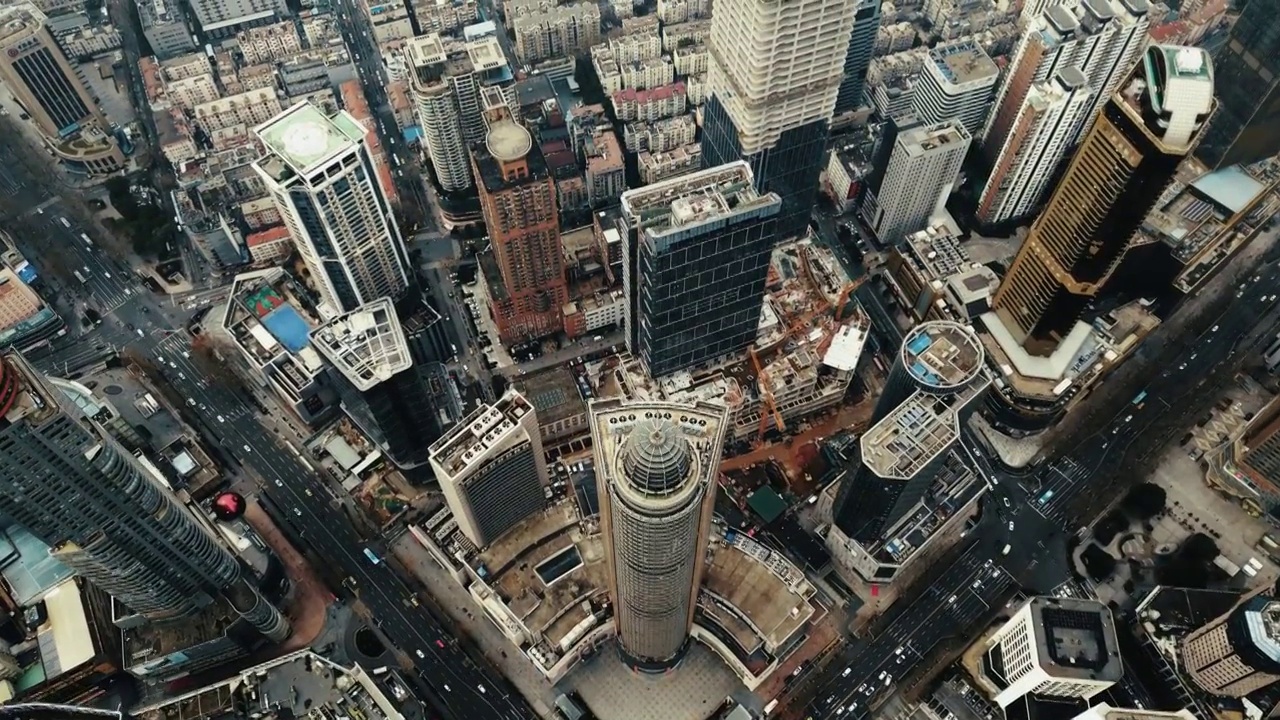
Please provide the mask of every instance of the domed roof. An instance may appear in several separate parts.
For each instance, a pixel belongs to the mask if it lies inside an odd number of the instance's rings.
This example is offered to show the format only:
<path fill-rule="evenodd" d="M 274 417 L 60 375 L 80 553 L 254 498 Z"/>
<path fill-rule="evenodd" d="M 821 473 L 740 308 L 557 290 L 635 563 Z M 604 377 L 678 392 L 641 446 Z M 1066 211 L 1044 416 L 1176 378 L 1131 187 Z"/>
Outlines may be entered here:
<path fill-rule="evenodd" d="M 692 451 L 688 440 L 683 437 L 675 423 L 666 418 L 646 418 L 637 423 L 627 440 L 623 450 L 622 464 L 630 484 L 640 491 L 651 494 L 665 494 L 676 490 L 688 477 L 692 460 Z"/>

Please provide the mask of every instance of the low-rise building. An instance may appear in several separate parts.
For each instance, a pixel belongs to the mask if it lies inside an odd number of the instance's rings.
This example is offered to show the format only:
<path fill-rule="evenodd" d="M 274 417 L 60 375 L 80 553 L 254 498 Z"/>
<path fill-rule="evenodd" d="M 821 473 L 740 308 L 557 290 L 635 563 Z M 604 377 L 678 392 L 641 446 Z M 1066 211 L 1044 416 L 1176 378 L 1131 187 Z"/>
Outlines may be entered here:
<path fill-rule="evenodd" d="M 697 128 L 695 118 L 690 114 L 686 114 L 650 123 L 641 122 L 627 123 L 624 127 L 624 138 L 627 151 L 637 153 L 646 151 L 651 152 L 666 152 L 694 142 Z"/>
<path fill-rule="evenodd" d="M 200 151 L 194 140 L 187 118 L 181 111 L 175 109 L 156 113 L 153 116 L 161 152 L 172 166 L 177 167 L 200 156 Z"/>
<path fill-rule="evenodd" d="M 692 44 L 687 46 L 682 45 L 672 50 L 671 55 L 676 75 L 683 77 L 702 74 L 708 72 L 709 54 L 704 44 Z"/>
<path fill-rule="evenodd" d="M 595 133 L 585 139 L 583 153 L 586 158 L 585 180 L 590 204 L 594 207 L 601 205 L 616 203 L 626 189 L 625 162 L 616 134 L 611 130 L 606 129 Z"/>
<path fill-rule="evenodd" d="M 292 240 L 286 227 L 281 225 L 251 233 L 244 238 L 254 264 L 260 266 L 274 266 L 279 264 L 290 256 L 293 251 Z"/>
<path fill-rule="evenodd" d="M 641 121 L 650 122 L 679 115 L 687 110 L 687 93 L 683 83 L 677 82 L 672 84 L 645 90 L 628 89 L 618 91 L 610 97 L 617 118 L 625 122 Z"/>
<path fill-rule="evenodd" d="M 199 73 L 171 80 L 166 83 L 165 91 L 170 102 L 174 105 L 185 110 L 191 110 L 200 105 L 213 102 L 220 98 L 221 94 L 213 78 L 211 73 Z"/>
<path fill-rule="evenodd" d="M 658 0 L 655 15 L 665 25 L 669 25 L 687 22 L 710 17 L 711 9 L 711 3 L 707 0 Z"/>
<path fill-rule="evenodd" d="M 235 38 L 246 65 L 281 61 L 299 52 L 302 48 L 296 26 L 292 20 L 242 30 Z"/>
<path fill-rule="evenodd" d="M 379 45 L 400 40 L 406 40 L 415 36 L 408 8 L 404 0 L 370 0 L 362 4 L 367 14 L 375 43 Z"/>
<path fill-rule="evenodd" d="M 281 113 L 281 102 L 274 88 L 262 88 L 196 105 L 193 109 L 194 118 L 203 130 L 208 133 L 237 124 L 256 126 Z"/>
<path fill-rule="evenodd" d="M 642 183 L 653 184 L 700 168 L 702 159 L 700 144 L 690 144 L 664 152 L 640 152 L 638 158 L 638 168 Z"/>
<path fill-rule="evenodd" d="M 665 52 L 673 53 L 678 49 L 687 48 L 704 47 L 710 37 L 711 21 L 707 19 L 671 24 L 665 24 L 662 30 L 662 45 Z"/>
<path fill-rule="evenodd" d="M 209 58 L 202 52 L 192 52 L 187 54 L 161 60 L 160 65 L 163 71 L 165 80 L 170 81 L 178 80 L 196 75 L 211 73 L 212 69 Z"/>
<path fill-rule="evenodd" d="M 142 31 L 155 57 L 163 60 L 193 51 L 196 47 L 193 35 L 187 25 L 181 9 L 175 0 L 155 0 L 136 4 Z"/>
<path fill-rule="evenodd" d="M 607 328 L 622 326 L 626 312 L 626 298 L 621 289 L 610 291 L 604 291 L 573 301 L 566 310 L 565 333 L 571 338 L 583 337 Z"/>

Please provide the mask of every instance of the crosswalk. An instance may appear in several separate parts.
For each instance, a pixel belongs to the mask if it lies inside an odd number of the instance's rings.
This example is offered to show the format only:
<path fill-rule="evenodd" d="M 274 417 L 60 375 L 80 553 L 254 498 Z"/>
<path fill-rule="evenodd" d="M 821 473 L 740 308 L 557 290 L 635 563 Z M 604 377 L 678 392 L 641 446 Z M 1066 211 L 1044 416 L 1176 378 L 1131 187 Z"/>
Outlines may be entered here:
<path fill-rule="evenodd" d="M 1086 481 L 1094 473 L 1093 469 L 1068 456 L 1057 459 L 1050 466 L 1046 477 L 1031 505 L 1039 513 L 1047 519 L 1058 521 L 1065 520 L 1067 506 L 1075 496 L 1077 489 L 1084 486 Z"/>
<path fill-rule="evenodd" d="M 13 197 L 22 191 L 26 186 L 25 182 L 18 180 L 9 172 L 0 166 L 0 195 L 7 197 Z"/>

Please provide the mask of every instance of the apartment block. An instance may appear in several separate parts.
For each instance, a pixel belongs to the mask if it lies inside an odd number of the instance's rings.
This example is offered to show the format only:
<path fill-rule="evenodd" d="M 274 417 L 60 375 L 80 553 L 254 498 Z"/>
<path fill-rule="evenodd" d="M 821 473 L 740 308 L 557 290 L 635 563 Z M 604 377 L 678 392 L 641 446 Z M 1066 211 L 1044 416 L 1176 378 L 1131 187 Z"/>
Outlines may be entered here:
<path fill-rule="evenodd" d="M 585 180 L 590 204 L 595 207 L 614 203 L 626 189 L 625 170 L 625 159 L 616 135 L 611 129 L 604 129 L 582 139 L 583 154 L 586 160 Z"/>
<path fill-rule="evenodd" d="M 613 94 L 611 100 L 615 113 L 619 120 L 626 122 L 638 121 L 652 122 L 684 113 L 687 107 L 687 95 L 684 84 L 679 82 L 646 90 L 626 89 Z"/>
<path fill-rule="evenodd" d="M 711 4 L 709 0 L 658 0 L 655 13 L 656 17 L 665 25 L 681 23 L 710 17 L 711 11 Z"/>
<path fill-rule="evenodd" d="M 942 212 L 953 187 L 972 139 L 959 121 L 952 121 L 915 127 L 898 134 L 883 180 L 862 211 L 882 242 L 896 244 L 906 235 L 923 229 L 932 217 Z"/>
<path fill-rule="evenodd" d="M 649 123 L 643 122 L 628 123 L 624 125 L 624 143 L 628 152 L 666 152 L 694 142 L 697 129 L 695 118 L 690 114 L 686 114 Z"/>
<path fill-rule="evenodd" d="M 221 94 L 211 74 L 205 73 L 171 81 L 166 84 L 166 94 L 172 104 L 185 110 L 193 110 L 197 106 L 214 102 L 220 98 Z"/>
<path fill-rule="evenodd" d="M 507 17 L 515 37 L 515 52 L 522 62 L 532 63 L 562 57 L 577 55 L 600 43 L 600 12 L 597 4 L 590 2 L 578 2 L 561 5 L 542 5 L 523 2 L 513 6 L 509 5 Z"/>
<path fill-rule="evenodd" d="M 670 151 L 653 153 L 641 152 L 638 157 L 638 167 L 641 181 L 646 184 L 652 184 L 699 169 L 701 165 L 701 147 L 697 144 L 690 144 Z"/>
<path fill-rule="evenodd" d="M 235 125 L 258 125 L 281 113 L 281 103 L 274 88 L 263 88 L 197 105 L 191 109 L 195 120 L 205 132 L 213 132 Z"/>
<path fill-rule="evenodd" d="M 708 71 L 709 55 L 705 47 L 700 45 L 681 47 L 671 51 L 671 56 L 675 71 L 678 76 L 702 75 Z"/>
<path fill-rule="evenodd" d="M 675 24 L 664 25 L 661 31 L 663 50 L 669 53 L 681 48 L 688 48 L 706 45 L 710 37 L 711 29 L 711 20 L 697 20 Z"/>
<path fill-rule="evenodd" d="M 187 26 L 183 13 L 176 0 L 149 0 L 135 3 L 143 33 L 155 56 L 161 60 L 167 59 L 193 51 L 196 47 L 192 32 Z"/>
<path fill-rule="evenodd" d="M 237 46 L 244 57 L 246 66 L 282 60 L 298 53 L 302 48 L 298 33 L 292 21 L 287 21 L 245 30 L 236 35 Z"/>
<path fill-rule="evenodd" d="M 983 127 L 994 96 L 999 70 L 989 56 L 972 39 L 938 46 L 929 51 L 921 76 L 921 81 L 913 99 L 913 111 L 920 120 L 931 123 L 957 119 L 971 135 Z"/>

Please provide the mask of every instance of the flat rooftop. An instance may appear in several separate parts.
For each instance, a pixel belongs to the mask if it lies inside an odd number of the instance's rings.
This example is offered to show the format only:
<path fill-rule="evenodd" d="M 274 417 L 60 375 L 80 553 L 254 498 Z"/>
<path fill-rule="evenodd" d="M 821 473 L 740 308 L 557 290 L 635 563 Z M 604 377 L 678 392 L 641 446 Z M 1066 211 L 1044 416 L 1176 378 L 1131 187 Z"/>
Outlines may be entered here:
<path fill-rule="evenodd" d="M 970 39 L 958 42 L 939 46 L 929 51 L 929 59 L 947 82 L 955 85 L 987 82 L 993 85 L 999 73 L 999 69 L 983 49 Z"/>
<path fill-rule="evenodd" d="M 17 350 L 10 350 L 0 355 L 0 387 L 7 385 L 11 375 L 15 378 L 17 388 L 7 406 L 0 404 L 0 409 L 7 424 L 11 424 L 26 420 L 33 423 L 40 423 L 52 417 L 61 407 L 59 400 L 61 393 L 56 392 Z"/>
<path fill-rule="evenodd" d="M 296 175 L 306 175 L 340 153 L 363 142 L 366 130 L 346 112 L 340 112 L 331 117 L 305 100 L 293 106 L 253 129 L 270 155 L 261 161 L 263 169 L 279 180 L 284 168 L 270 167 L 270 159 L 278 159 Z"/>
<path fill-rule="evenodd" d="M 960 431 L 959 418 L 951 396 L 937 396 L 916 392 L 865 433 L 860 440 L 863 463 L 881 478 L 903 480 L 913 478 L 957 441 Z"/>
<path fill-rule="evenodd" d="M 760 194 L 755 189 L 752 171 L 745 162 L 738 161 L 721 166 L 684 175 L 623 193 L 621 200 L 623 211 L 631 224 L 637 225 L 649 236 L 658 236 L 722 218 L 746 216 L 753 212 L 761 216 L 776 214 L 782 202 L 775 193 Z"/>
<path fill-rule="evenodd" d="M 810 620 L 816 612 L 810 601 L 815 592 L 801 571 L 780 555 L 737 532 L 727 545 L 715 544 L 709 556 L 703 588 L 741 612 L 768 651 L 774 652 Z M 751 645 L 740 642 L 744 648 L 750 650 Z"/>
<path fill-rule="evenodd" d="M 514 383 L 535 409 L 540 425 L 547 425 L 585 413 L 587 406 L 572 372 L 562 366 L 555 366 L 545 370 L 520 376 Z"/>
<path fill-rule="evenodd" d="M 953 321 L 928 321 L 915 326 L 904 338 L 900 351 L 900 360 L 916 382 L 941 391 L 954 390 L 972 381 L 982 370 L 984 359 L 984 350 L 976 333 L 969 327 Z"/>
<path fill-rule="evenodd" d="M 411 367 L 413 361 L 392 300 L 385 297 L 336 317 L 313 330 L 310 337 L 312 345 L 323 355 L 360 391 L 365 391 Z"/>
<path fill-rule="evenodd" d="M 483 459 L 491 450 L 507 443 L 521 432 L 521 421 L 524 416 L 533 411 L 533 407 L 523 395 L 509 389 L 495 404 L 481 406 L 455 425 L 430 447 L 430 457 L 433 463 L 452 477 L 456 477 Z"/>
<path fill-rule="evenodd" d="M 1041 666 L 1054 677 L 1117 681 L 1123 674 L 1117 636 L 1111 612 L 1107 606 L 1097 601 L 1072 598 L 1044 597 L 1037 596 L 1030 601 L 1031 619 Z"/>
<path fill-rule="evenodd" d="M 942 148 L 960 143 L 967 143 L 970 139 L 969 133 L 955 119 L 944 122 L 917 127 L 899 135 L 897 143 L 906 149 L 909 156 L 918 157 Z"/>

